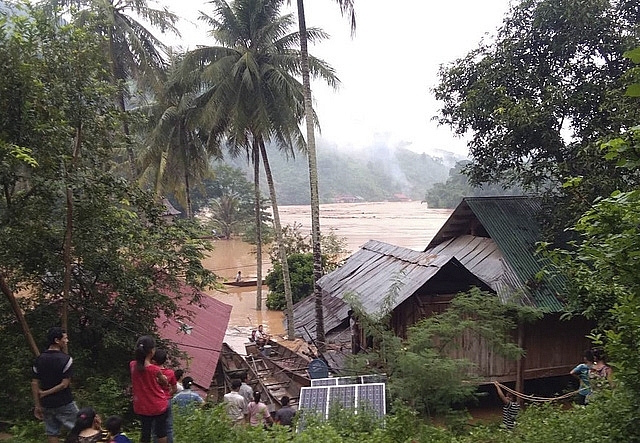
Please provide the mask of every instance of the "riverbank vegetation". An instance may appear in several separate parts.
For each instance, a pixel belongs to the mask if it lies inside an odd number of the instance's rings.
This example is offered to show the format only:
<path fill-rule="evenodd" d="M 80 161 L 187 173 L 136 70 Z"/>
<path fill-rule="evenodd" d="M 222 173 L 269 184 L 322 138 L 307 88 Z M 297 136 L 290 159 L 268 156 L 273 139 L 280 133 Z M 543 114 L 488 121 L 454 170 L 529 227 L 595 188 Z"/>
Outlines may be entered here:
<path fill-rule="evenodd" d="M 225 156 L 222 148 L 236 147 L 239 160 L 253 163 L 253 184 L 261 182 L 259 166 L 270 137 L 292 147 L 302 114 L 301 89 L 286 90 L 279 100 L 252 107 L 245 77 L 235 78 L 229 67 L 217 64 L 216 50 L 239 59 L 236 47 L 217 48 L 194 64 L 211 70 L 185 70 L 185 53 L 164 59 L 169 50 L 142 25 L 121 14 L 136 12 L 163 31 L 173 29 L 174 15 L 146 8 L 146 2 L 124 2 L 124 10 L 115 10 L 111 2 L 75 2 L 63 15 L 48 2 L 32 6 L 0 2 L 0 288 L 4 296 L 0 304 L 0 371 L 6 379 L 0 398 L 0 419 L 12 426 L 13 442 L 28 443 L 42 440 L 44 426 L 33 419 L 29 367 L 48 326 L 61 323 L 68 329 L 74 364 L 74 389 L 79 405 L 92 405 L 104 415 L 121 414 L 134 426 L 128 391 L 128 363 L 136 336 L 157 331 L 156 320 L 161 315 L 180 317 L 175 296 L 198 303 L 198 293 L 183 293 L 183 281 L 198 289 L 212 284 L 216 278 L 200 264 L 209 244 L 199 239 L 214 229 L 229 232 L 253 215 L 263 227 L 265 198 L 240 180 L 228 186 L 217 182 L 214 224 L 205 232 L 193 219 L 193 196 L 206 177 L 226 175 L 224 169 L 209 170 L 211 157 Z M 540 195 L 547 204 L 548 252 L 573 283 L 566 315 L 584 315 L 597 323 L 592 339 L 607 350 L 615 373 L 614 385 L 596 393 L 588 407 L 531 406 L 524 410 L 513 433 L 493 424 L 470 424 L 463 407 L 475 394 L 475 384 L 463 384 L 468 368 L 464 361 L 452 362 L 433 352 L 433 337 L 473 327 L 458 316 L 419 324 L 405 343 L 372 322 L 370 332 L 380 346 L 365 360 L 353 361 L 353 371 L 387 371 L 392 400 L 383 426 L 366 413 L 336 412 L 328 422 L 308 420 L 302 433 L 230 427 L 218 407 L 175 419 L 177 441 L 288 441 L 457 442 L 640 441 L 640 266 L 640 212 L 638 67 L 638 7 L 635 1 L 524 0 L 515 4 L 492 42 L 483 43 L 468 56 L 443 67 L 435 94 L 444 104 L 439 120 L 460 134 L 471 133 L 471 162 L 463 168 L 473 184 L 507 183 Z M 387 196 L 386 184 L 395 183 L 385 152 L 374 152 L 371 169 L 381 172 L 376 179 L 360 174 L 360 166 L 345 170 L 338 157 L 319 159 L 320 186 L 328 186 L 340 176 L 354 189 Z M 296 82 L 297 59 L 286 52 L 297 44 L 295 33 L 270 45 L 265 57 L 278 57 L 290 71 L 281 77 Z M 438 160 L 400 152 L 412 166 L 403 172 L 426 182 L 425 166 Z M 169 223 L 160 196 L 171 195 L 182 203 L 187 217 Z M 485 318 L 489 334 L 507 344 L 498 333 L 512 314 L 504 312 Z M 554 249 L 569 229 L 575 240 L 568 251 Z M 330 79 L 334 73 L 321 62 L 313 68 Z M 292 115 L 266 115 L 274 108 L 289 109 Z M 176 355 L 173 343 L 159 343 Z M 271 67 L 263 64 L 256 81 Z M 231 35 L 217 26 L 220 38 Z M 215 95 L 226 105 L 217 109 Z M 284 37 L 279 31 L 262 36 Z M 112 26 L 134 25 L 116 31 Z M 283 2 L 264 3 L 274 8 Z"/>

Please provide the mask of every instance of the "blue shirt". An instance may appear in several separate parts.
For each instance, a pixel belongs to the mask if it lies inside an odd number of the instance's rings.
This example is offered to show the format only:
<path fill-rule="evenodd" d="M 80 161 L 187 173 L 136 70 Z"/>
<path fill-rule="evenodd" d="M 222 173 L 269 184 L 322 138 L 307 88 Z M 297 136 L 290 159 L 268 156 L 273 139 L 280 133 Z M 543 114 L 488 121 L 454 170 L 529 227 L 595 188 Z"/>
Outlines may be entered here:
<path fill-rule="evenodd" d="M 586 364 L 582 363 L 575 367 L 570 373 L 577 375 L 581 382 L 579 392 L 580 395 L 587 396 L 591 394 L 590 381 L 589 377 L 590 367 Z"/>
<path fill-rule="evenodd" d="M 195 406 L 204 403 L 204 401 L 199 394 L 196 393 L 189 389 L 184 389 L 184 390 L 175 395 L 172 400 L 172 404 L 180 407 Z"/>

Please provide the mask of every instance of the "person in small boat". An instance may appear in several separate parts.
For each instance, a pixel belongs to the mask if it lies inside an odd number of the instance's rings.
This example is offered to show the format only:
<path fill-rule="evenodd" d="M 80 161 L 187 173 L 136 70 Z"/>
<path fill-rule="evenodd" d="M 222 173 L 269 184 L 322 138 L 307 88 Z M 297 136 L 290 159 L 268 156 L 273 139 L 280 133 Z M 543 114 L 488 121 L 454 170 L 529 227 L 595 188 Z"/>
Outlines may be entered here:
<path fill-rule="evenodd" d="M 235 281 L 237 282 L 241 282 L 242 280 L 242 274 L 240 270 L 239 270 L 236 276 Z"/>
<path fill-rule="evenodd" d="M 77 414 L 77 418 L 74 426 L 69 433 L 64 443 L 88 443 L 109 442 L 108 432 L 101 430 L 101 419 L 99 415 L 97 415 L 94 409 L 90 407 L 86 407 L 79 410 Z"/>
<path fill-rule="evenodd" d="M 264 331 L 263 325 L 259 325 L 257 330 L 255 334 L 255 341 L 258 347 L 261 348 L 265 346 L 270 339 L 272 337 Z"/>

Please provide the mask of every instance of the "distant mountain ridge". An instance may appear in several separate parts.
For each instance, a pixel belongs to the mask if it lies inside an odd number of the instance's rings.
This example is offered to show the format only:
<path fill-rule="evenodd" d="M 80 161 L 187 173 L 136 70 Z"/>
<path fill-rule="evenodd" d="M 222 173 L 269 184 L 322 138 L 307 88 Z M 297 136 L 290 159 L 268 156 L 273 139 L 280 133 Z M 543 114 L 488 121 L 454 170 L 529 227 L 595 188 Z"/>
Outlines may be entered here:
<path fill-rule="evenodd" d="M 370 149 L 353 152 L 345 152 L 334 149 L 319 148 L 317 157 L 318 163 L 319 191 L 321 203 L 330 203 L 352 198 L 359 201 L 379 201 L 408 199 L 415 200 L 423 200 L 426 192 L 434 183 L 445 182 L 453 165 L 464 157 L 448 152 L 446 157 L 436 157 L 426 154 L 419 154 L 404 148 L 390 148 L 378 146 Z M 278 201 L 280 205 L 310 204 L 310 197 L 307 158 L 303 155 L 296 155 L 295 159 L 286 156 L 274 149 L 269 149 L 269 159 L 275 183 Z M 226 163 L 243 170 L 249 180 L 253 181 L 252 167 L 246 163 L 245 158 L 226 160 Z M 261 179 L 261 187 L 267 196 L 266 180 Z"/>

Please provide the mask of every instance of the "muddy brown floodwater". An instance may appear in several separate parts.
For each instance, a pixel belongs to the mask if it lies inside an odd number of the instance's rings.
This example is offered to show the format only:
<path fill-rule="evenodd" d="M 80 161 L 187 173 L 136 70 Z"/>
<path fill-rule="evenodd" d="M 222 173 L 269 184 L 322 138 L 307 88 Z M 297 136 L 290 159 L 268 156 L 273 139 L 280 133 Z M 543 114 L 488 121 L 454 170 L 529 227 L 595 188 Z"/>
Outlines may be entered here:
<path fill-rule="evenodd" d="M 326 204 L 320 206 L 320 221 L 321 231 L 326 233 L 332 227 L 338 237 L 345 238 L 348 251 L 354 252 L 367 241 L 372 239 L 417 250 L 423 250 L 451 213 L 451 210 L 429 209 L 419 202 L 373 202 L 365 203 Z M 256 310 L 256 287 L 230 287 L 226 292 L 216 291 L 206 291 L 213 297 L 233 306 L 230 320 L 225 339 L 235 350 L 244 354 L 244 343 L 250 334 L 251 329 L 262 323 L 270 334 L 282 337 L 285 333 L 282 312 L 266 310 L 265 304 L 267 287 L 263 285 L 262 310 Z M 204 261 L 204 265 L 219 276 L 229 280 L 234 279 L 239 269 L 246 278 L 256 276 L 255 247 L 236 239 L 214 241 L 214 251 Z M 310 206 L 280 206 L 280 217 L 282 226 L 300 224 L 302 233 L 311 233 Z M 263 276 L 272 267 L 266 251 L 263 255 Z"/>

